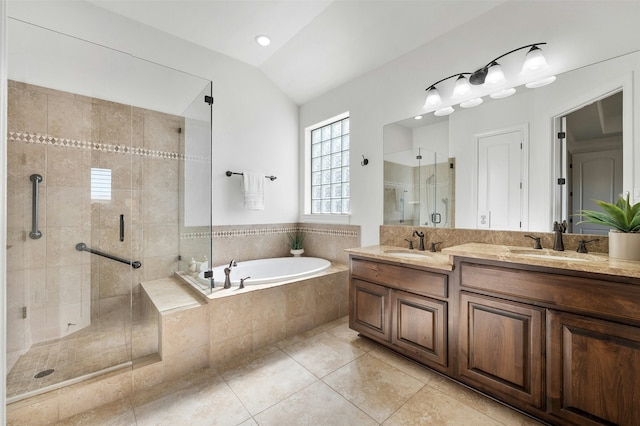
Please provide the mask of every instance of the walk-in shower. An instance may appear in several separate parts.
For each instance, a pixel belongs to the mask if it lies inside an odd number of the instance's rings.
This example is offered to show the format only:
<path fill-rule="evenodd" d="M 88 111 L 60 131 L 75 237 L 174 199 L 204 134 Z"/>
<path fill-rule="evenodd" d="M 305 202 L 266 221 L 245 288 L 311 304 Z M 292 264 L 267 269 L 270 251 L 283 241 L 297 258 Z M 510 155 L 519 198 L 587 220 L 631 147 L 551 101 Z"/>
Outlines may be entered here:
<path fill-rule="evenodd" d="M 158 327 L 154 317 L 147 314 L 138 283 L 171 276 L 184 258 L 211 256 L 211 82 L 116 51 L 10 18 L 8 121 L 7 234 L 7 400 L 11 401 L 131 365 L 134 360 L 158 352 Z"/>

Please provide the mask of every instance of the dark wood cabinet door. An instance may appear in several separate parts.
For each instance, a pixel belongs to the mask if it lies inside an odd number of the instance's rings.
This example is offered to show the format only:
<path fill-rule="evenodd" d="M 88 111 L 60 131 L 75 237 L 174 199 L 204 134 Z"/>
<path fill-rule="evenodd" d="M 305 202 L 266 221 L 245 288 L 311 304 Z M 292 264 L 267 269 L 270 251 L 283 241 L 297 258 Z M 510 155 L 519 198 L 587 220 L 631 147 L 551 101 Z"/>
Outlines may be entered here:
<path fill-rule="evenodd" d="M 350 306 L 351 312 L 349 317 L 351 328 L 364 334 L 382 339 L 386 341 L 390 341 L 391 334 L 390 329 L 391 313 L 390 315 L 390 290 L 386 287 L 352 278 L 350 288 Z"/>
<path fill-rule="evenodd" d="M 398 291 L 392 291 L 391 295 L 392 313 L 392 343 L 403 349 L 414 357 L 418 357 L 427 364 L 435 364 L 447 368 L 447 303 L 442 301 Z"/>
<path fill-rule="evenodd" d="M 548 353 L 549 383 L 548 395 L 551 413 L 572 423 L 583 425 L 640 425 L 640 328 L 554 311 L 550 311 L 548 323 L 549 345 Z"/>
<path fill-rule="evenodd" d="M 459 379 L 487 393 L 517 406 L 529 406 L 539 409 L 544 407 L 544 323 L 545 313 L 544 309 L 505 300 L 461 292 L 460 301 L 458 371 Z"/>

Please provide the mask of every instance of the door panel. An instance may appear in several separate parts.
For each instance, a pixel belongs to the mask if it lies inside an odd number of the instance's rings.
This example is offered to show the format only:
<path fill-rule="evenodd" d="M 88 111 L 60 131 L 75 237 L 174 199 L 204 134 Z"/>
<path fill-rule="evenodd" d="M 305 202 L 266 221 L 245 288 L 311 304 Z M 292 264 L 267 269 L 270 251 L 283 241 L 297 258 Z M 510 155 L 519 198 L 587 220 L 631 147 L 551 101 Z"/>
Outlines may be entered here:
<path fill-rule="evenodd" d="M 520 230 L 522 219 L 522 157 L 523 129 L 478 137 L 478 228 L 483 228 L 505 230 Z M 489 219 L 482 219 L 482 215 Z"/>

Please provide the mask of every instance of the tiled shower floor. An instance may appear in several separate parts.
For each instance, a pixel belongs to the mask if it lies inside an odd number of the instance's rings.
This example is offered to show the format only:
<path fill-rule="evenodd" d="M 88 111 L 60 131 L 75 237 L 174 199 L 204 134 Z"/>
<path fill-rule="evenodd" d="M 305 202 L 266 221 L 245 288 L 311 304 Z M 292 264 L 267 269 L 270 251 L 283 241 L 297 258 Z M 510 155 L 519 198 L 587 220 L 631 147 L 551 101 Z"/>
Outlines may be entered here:
<path fill-rule="evenodd" d="M 7 376 L 7 399 L 57 384 L 62 382 L 126 363 L 133 359 L 157 352 L 157 322 L 150 320 L 132 323 L 128 321 L 94 321 L 90 326 L 63 338 L 33 346 L 19 358 Z M 38 373 L 49 369 L 54 369 L 53 373 L 41 378 L 33 377 Z"/>

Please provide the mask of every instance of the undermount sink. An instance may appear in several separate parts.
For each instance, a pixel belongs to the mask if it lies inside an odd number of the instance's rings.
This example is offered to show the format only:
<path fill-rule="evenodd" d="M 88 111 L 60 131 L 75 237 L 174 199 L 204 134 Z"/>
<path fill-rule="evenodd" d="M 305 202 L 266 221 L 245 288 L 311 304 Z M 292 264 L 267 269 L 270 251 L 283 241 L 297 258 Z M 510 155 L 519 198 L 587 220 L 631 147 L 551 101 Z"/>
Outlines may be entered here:
<path fill-rule="evenodd" d="M 597 261 L 605 261 L 607 257 L 574 252 L 558 251 L 554 251 L 547 249 L 509 249 L 510 254 L 542 259 L 559 260 L 584 262 Z"/>
<path fill-rule="evenodd" d="M 436 253 L 429 252 L 423 251 L 408 250 L 398 249 L 394 249 L 390 250 L 384 250 L 384 254 L 396 257 L 409 258 L 418 258 L 418 259 L 427 257 L 435 255 Z"/>

